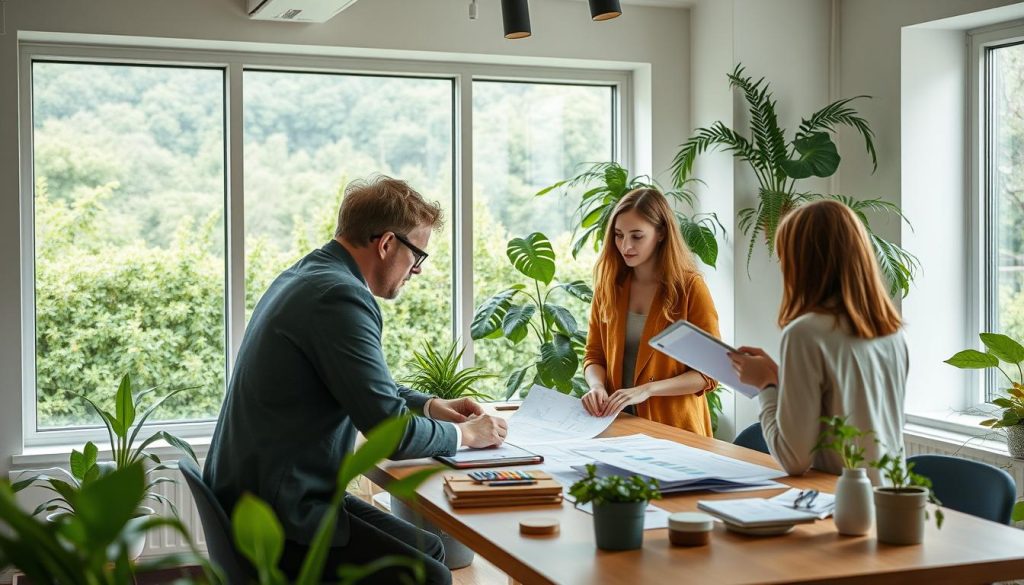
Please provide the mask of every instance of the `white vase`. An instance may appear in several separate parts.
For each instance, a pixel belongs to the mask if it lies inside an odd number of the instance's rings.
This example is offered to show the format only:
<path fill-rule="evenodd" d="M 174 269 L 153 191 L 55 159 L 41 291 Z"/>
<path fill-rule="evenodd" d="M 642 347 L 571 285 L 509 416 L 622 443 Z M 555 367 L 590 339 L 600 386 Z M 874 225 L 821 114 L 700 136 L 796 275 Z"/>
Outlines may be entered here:
<path fill-rule="evenodd" d="M 844 469 L 836 485 L 834 516 L 834 522 L 839 534 L 859 536 L 867 534 L 871 530 L 874 519 L 874 506 L 872 485 L 863 468 Z"/>

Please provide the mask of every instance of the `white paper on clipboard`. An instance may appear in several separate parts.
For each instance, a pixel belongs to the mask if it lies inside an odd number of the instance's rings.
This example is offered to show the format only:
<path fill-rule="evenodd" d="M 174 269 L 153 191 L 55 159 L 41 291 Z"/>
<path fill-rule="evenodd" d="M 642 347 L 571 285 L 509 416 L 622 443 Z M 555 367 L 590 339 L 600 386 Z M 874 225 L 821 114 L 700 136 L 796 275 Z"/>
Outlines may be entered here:
<path fill-rule="evenodd" d="M 737 351 L 727 344 L 715 338 L 688 321 L 682 320 L 671 325 L 650 340 L 650 345 L 657 350 L 716 380 L 720 383 L 750 398 L 756 397 L 760 390 L 753 386 L 740 382 L 727 353 Z"/>

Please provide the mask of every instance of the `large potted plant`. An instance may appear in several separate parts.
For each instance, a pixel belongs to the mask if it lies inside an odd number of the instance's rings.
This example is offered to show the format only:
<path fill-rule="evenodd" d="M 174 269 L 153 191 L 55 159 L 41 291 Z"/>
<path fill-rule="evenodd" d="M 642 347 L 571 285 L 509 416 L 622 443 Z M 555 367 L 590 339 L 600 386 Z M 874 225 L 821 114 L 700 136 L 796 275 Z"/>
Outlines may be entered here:
<path fill-rule="evenodd" d="M 495 294 L 476 308 L 471 326 L 472 339 L 505 339 L 516 345 L 532 334 L 539 343 L 539 354 L 528 363 L 514 370 L 508 377 L 505 384 L 505 399 L 510 398 L 530 379 L 529 374 L 533 370 L 532 383 L 581 396 L 588 391 L 587 383 L 577 374 L 588 331 L 579 327 L 571 312 L 566 308 L 553 302 L 551 295 L 559 290 L 583 303 L 590 303 L 594 296 L 590 286 L 580 280 L 554 284 L 556 268 L 554 249 L 548 239 L 543 233 L 535 232 L 523 238 L 514 238 L 508 242 L 506 253 L 515 269 L 530 280 L 530 284 L 516 283 Z"/>
<path fill-rule="evenodd" d="M 673 161 L 674 184 L 679 188 L 691 179 L 694 163 L 700 154 L 718 147 L 750 165 L 759 185 L 755 206 L 738 211 L 739 228 L 750 237 L 747 259 L 748 267 L 755 245 L 760 241 L 766 244 L 771 256 L 776 228 L 787 213 L 804 204 L 819 199 L 834 199 L 850 207 L 858 216 L 869 233 L 880 267 L 890 283 L 892 292 L 906 295 L 919 265 L 917 258 L 896 244 L 873 233 L 866 213 L 873 212 L 892 214 L 906 221 L 898 206 L 878 198 L 859 200 L 844 195 L 810 193 L 798 188 L 798 181 L 812 177 L 827 178 L 837 171 L 841 158 L 831 136 L 842 126 L 852 127 L 862 136 L 866 150 L 877 169 L 877 160 L 871 127 L 849 104 L 865 95 L 841 99 L 827 105 L 803 120 L 791 140 L 779 125 L 776 110 L 776 102 L 764 77 L 756 81 L 745 75 L 741 64 L 728 76 L 731 87 L 739 90 L 748 104 L 751 131 L 748 137 L 720 121 L 697 130 L 680 148 Z"/>
<path fill-rule="evenodd" d="M 596 475 L 596 466 L 588 463 L 586 476 L 570 486 L 570 494 L 575 500 L 577 505 L 592 503 L 595 538 L 597 547 L 606 550 L 629 550 L 641 548 L 643 540 L 645 510 L 650 500 L 662 498 L 655 479 L 647 480 L 635 475 L 628 478 L 615 475 L 600 477 Z"/>
<path fill-rule="evenodd" d="M 872 485 L 863 466 L 865 449 L 861 445 L 861 440 L 871 435 L 871 431 L 862 431 L 855 426 L 847 424 L 847 417 L 834 416 L 820 418 L 825 427 L 819 436 L 815 451 L 828 450 L 837 453 L 843 464 L 842 474 L 836 485 L 835 494 L 834 522 L 838 532 L 847 535 L 863 535 L 868 533 L 873 525 L 874 513 Z"/>
<path fill-rule="evenodd" d="M 911 545 L 921 543 L 923 539 L 925 522 L 930 516 L 925 504 L 931 503 L 937 506 L 941 505 L 931 488 L 931 480 L 913 472 L 914 463 L 904 461 L 903 453 L 901 449 L 896 455 L 885 454 L 878 460 L 870 464 L 879 469 L 891 485 L 874 488 L 874 500 L 876 511 L 877 539 L 880 543 L 899 545 Z M 941 508 L 935 507 L 936 525 L 941 528 L 944 517 Z"/>
<path fill-rule="evenodd" d="M 1009 385 L 1004 391 L 1004 396 L 994 398 L 990 403 L 1001 409 L 1000 416 L 980 421 L 981 425 L 995 429 L 1005 429 L 1009 454 L 1016 458 L 1024 458 L 1024 379 L 1024 346 L 1006 335 L 995 333 L 981 333 L 979 336 L 987 351 L 981 351 L 970 349 L 960 351 L 944 362 L 960 369 L 994 369 L 999 372 Z M 1002 361 L 1016 368 L 1017 380 L 1001 366 Z"/>
<path fill-rule="evenodd" d="M 465 397 L 489 399 L 491 397 L 474 389 L 474 385 L 483 380 L 496 377 L 479 367 L 459 368 L 464 349 L 459 350 L 457 342 L 452 342 L 444 351 L 438 351 L 428 343 L 424 343 L 422 352 L 416 351 L 412 359 L 407 365 L 410 369 L 410 374 L 401 382 L 419 391 L 444 399 L 455 399 Z M 440 538 L 445 550 L 445 565 L 451 569 L 463 568 L 471 564 L 475 555 L 471 549 L 423 517 L 400 498 L 391 496 L 391 511 L 396 516 L 435 534 Z"/>
<path fill-rule="evenodd" d="M 46 512 L 48 520 L 55 521 L 66 515 L 77 514 L 75 494 L 103 476 L 138 464 L 144 468 L 146 481 L 142 499 L 124 533 L 130 544 L 128 551 L 130 560 L 138 559 L 144 548 L 146 531 L 142 529 L 148 517 L 155 514 L 153 508 L 143 505 L 146 501 L 166 504 L 177 517 L 175 504 L 156 490 L 156 486 L 165 483 L 175 483 L 173 478 L 156 476 L 158 472 L 177 468 L 177 462 L 165 462 L 146 448 L 161 439 L 195 461 L 196 457 L 189 443 L 165 431 L 158 431 L 136 444 L 140 432 L 147 419 L 166 401 L 187 388 L 177 389 L 162 397 L 152 400 L 142 412 L 137 412 L 142 400 L 156 391 L 155 387 L 137 392 L 133 391 L 130 375 L 126 374 L 122 378 L 115 397 L 115 412 L 111 413 L 102 409 L 90 398 L 80 395 L 103 422 L 109 437 L 110 461 L 98 461 L 99 448 L 91 441 L 86 443 L 82 451 L 73 450 L 70 456 L 69 471 L 55 469 L 38 472 L 13 484 L 12 491 L 17 492 L 36 484 L 54 495 L 34 509 L 33 516 Z"/>

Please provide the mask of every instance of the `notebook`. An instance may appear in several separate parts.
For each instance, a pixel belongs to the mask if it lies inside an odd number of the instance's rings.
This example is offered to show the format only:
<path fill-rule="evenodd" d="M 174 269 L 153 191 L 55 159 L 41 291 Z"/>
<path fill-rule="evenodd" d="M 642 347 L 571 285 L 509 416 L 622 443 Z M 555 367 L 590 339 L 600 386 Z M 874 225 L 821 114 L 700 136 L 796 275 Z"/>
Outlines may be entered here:
<path fill-rule="evenodd" d="M 698 509 L 705 511 L 729 523 L 745 528 L 749 528 L 812 523 L 817 520 L 817 513 L 794 509 L 774 503 L 762 498 L 744 498 L 742 499 L 714 500 L 704 500 L 698 501 Z"/>
<path fill-rule="evenodd" d="M 531 471 L 537 479 L 536 483 L 529 485 L 492 485 L 476 482 L 464 474 L 445 474 L 444 479 L 444 493 L 454 508 L 471 507 L 483 507 L 521 505 L 540 505 L 561 504 L 563 497 L 561 484 L 556 481 L 547 473 L 540 471 Z"/>

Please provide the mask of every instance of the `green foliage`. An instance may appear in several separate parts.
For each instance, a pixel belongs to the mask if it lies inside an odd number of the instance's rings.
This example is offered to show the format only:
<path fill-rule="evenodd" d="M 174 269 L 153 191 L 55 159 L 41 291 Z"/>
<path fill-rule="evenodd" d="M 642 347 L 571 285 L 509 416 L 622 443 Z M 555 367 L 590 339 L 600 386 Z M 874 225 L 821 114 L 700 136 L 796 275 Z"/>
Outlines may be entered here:
<path fill-rule="evenodd" d="M 930 479 L 922 475 L 913 472 L 914 462 L 905 462 L 902 447 L 896 455 L 885 453 L 877 460 L 869 463 L 869 465 L 878 469 L 890 481 L 892 488 L 898 491 L 914 487 L 918 487 L 926 489 L 928 493 L 928 502 L 941 507 L 941 503 L 936 497 L 932 488 L 932 483 Z M 937 526 L 941 529 L 944 518 L 942 510 L 936 507 L 935 513 Z M 926 519 L 929 512 L 925 511 Z"/>
<path fill-rule="evenodd" d="M 586 464 L 587 475 L 573 484 L 570 488 L 570 493 L 575 499 L 578 505 L 593 502 L 598 505 L 606 503 L 623 503 L 647 501 L 661 498 L 657 480 L 653 479 L 646 481 L 637 475 L 633 475 L 628 478 L 615 475 L 600 477 L 596 476 L 596 466 L 592 464 Z"/>
<path fill-rule="evenodd" d="M 627 169 L 614 162 L 592 163 L 571 178 L 557 182 L 539 191 L 536 195 L 541 196 L 554 191 L 559 191 L 567 197 L 581 191 L 579 202 L 574 213 L 573 242 L 573 257 L 577 257 L 587 242 L 591 242 L 594 252 L 598 251 L 603 243 L 610 219 L 615 207 L 625 194 L 637 188 L 650 188 L 663 192 L 673 206 L 681 234 L 690 249 L 707 265 L 715 267 L 718 253 L 717 234 L 719 229 L 726 231 L 715 214 L 704 214 L 686 215 L 674 208 L 684 205 L 692 208 L 695 204 L 694 194 L 685 187 L 685 183 L 677 189 L 664 190 L 648 176 L 629 177 Z"/>
<path fill-rule="evenodd" d="M 437 351 L 431 344 L 423 343 L 422 352 L 415 352 L 413 361 L 407 365 L 412 373 L 402 380 L 403 383 L 419 391 L 444 399 L 453 399 L 464 397 L 488 399 L 487 395 L 473 389 L 474 385 L 483 380 L 496 377 L 480 367 L 459 368 L 465 349 L 458 349 L 457 342 L 452 342 L 444 353 Z"/>
<path fill-rule="evenodd" d="M 860 135 L 876 169 L 877 157 L 873 142 L 874 134 L 867 122 L 848 104 L 862 96 L 842 99 L 829 104 L 802 121 L 792 141 L 787 141 L 785 131 L 779 126 L 775 100 L 764 77 L 756 81 L 745 75 L 743 66 L 739 64 L 728 77 L 731 87 L 741 92 L 748 106 L 751 131 L 749 139 L 719 122 L 697 130 L 680 148 L 672 163 L 677 189 L 690 181 L 695 159 L 706 151 L 718 148 L 747 163 L 759 182 L 757 206 L 738 211 L 739 228 L 750 237 L 747 259 L 748 268 L 756 243 L 763 238 L 771 256 L 777 227 L 786 214 L 803 204 L 816 199 L 828 198 L 840 201 L 855 211 L 869 233 L 881 269 L 891 286 L 891 293 L 906 296 L 919 264 L 917 258 L 896 244 L 883 239 L 873 232 L 865 211 L 889 213 L 907 221 L 896 206 L 877 199 L 859 201 L 848 196 L 801 193 L 796 190 L 796 181 L 811 177 L 829 177 L 835 173 L 841 161 L 837 148 L 831 137 L 842 126 L 853 127 Z"/>
<path fill-rule="evenodd" d="M 207 562 L 197 553 L 188 531 L 178 519 L 153 516 L 144 521 L 139 530 L 146 532 L 156 529 L 168 529 L 182 538 L 191 550 L 190 554 L 165 556 L 154 562 L 132 563 L 128 557 L 128 522 L 132 519 L 146 492 L 146 476 L 141 462 L 135 462 L 96 479 L 68 494 L 70 504 L 78 513 L 61 515 L 52 522 L 43 522 L 20 510 L 11 485 L 5 480 L 0 480 L 0 520 L 6 529 L 0 537 L 0 565 L 12 564 L 35 583 L 60 583 L 64 585 L 110 585 L 134 582 L 133 574 L 188 564 L 197 564 L 203 567 L 206 581 L 212 581 L 214 576 Z"/>
<path fill-rule="evenodd" d="M 375 464 L 391 455 L 399 445 L 408 422 L 407 416 L 385 420 L 367 434 L 365 443 L 345 457 L 337 476 L 336 491 L 315 535 L 298 577 L 293 583 L 297 585 L 313 585 L 320 582 L 339 514 L 342 508 L 346 485 L 359 475 L 365 473 Z M 284 548 L 284 531 L 269 505 L 249 493 L 242 497 L 232 513 L 232 525 L 235 543 L 240 553 L 256 567 L 261 585 L 283 585 L 289 582 L 277 567 Z M 385 568 L 400 566 L 408 566 L 421 582 L 424 575 L 420 560 L 388 555 L 362 567 L 345 566 L 338 569 L 342 583 L 355 583 Z M 430 467 L 411 474 L 389 487 L 393 493 L 402 497 L 410 497 L 418 486 L 443 468 Z"/>
<path fill-rule="evenodd" d="M 814 450 L 832 450 L 841 456 L 844 468 L 854 469 L 864 462 L 864 455 L 865 449 L 860 444 L 860 440 L 873 434 L 872 430 L 862 431 L 856 426 L 846 424 L 848 417 L 832 416 L 834 417 L 822 417 L 818 420 L 826 425 L 820 434 Z"/>
<path fill-rule="evenodd" d="M 532 331 L 539 346 L 539 356 L 531 364 L 517 368 L 506 380 L 505 398 L 509 398 L 518 391 L 525 381 L 528 369 L 535 368 L 534 382 L 567 394 L 573 392 L 579 395 L 585 392 L 586 385 L 576 373 L 581 362 L 580 358 L 587 334 L 585 330 L 578 328 L 575 318 L 567 308 L 549 302 L 550 295 L 559 289 L 574 298 L 589 303 L 593 297 L 592 289 L 581 280 L 550 286 L 555 274 L 555 255 L 549 239 L 536 231 L 525 238 L 515 238 L 509 241 L 507 251 L 509 260 L 518 272 L 533 281 L 533 292 L 526 284 L 516 283 L 486 300 L 477 307 L 471 327 L 472 339 L 504 339 L 513 344 L 520 344 Z M 542 292 L 541 283 L 547 288 Z M 521 297 L 524 304 L 517 304 Z"/>
<path fill-rule="evenodd" d="M 144 424 L 165 401 L 186 389 L 179 389 L 153 401 L 139 415 L 137 407 L 142 399 L 153 393 L 156 387 L 134 393 L 129 373 L 122 377 L 114 399 L 116 407 L 113 414 L 98 407 L 94 401 L 84 395 L 80 396 L 95 412 L 103 422 L 108 432 L 113 469 L 123 469 L 139 464 L 151 463 L 146 469 L 147 480 L 144 498 L 159 503 L 165 503 L 176 516 L 177 511 L 173 502 L 154 489 L 157 485 L 175 481 L 167 477 L 152 477 L 155 472 L 177 468 L 177 462 L 162 462 L 158 456 L 145 449 L 157 440 L 163 440 L 197 462 L 196 456 L 188 443 L 165 431 L 157 431 L 136 445 L 136 440 Z M 103 463 L 97 461 L 98 447 L 89 441 L 81 452 L 73 450 L 70 459 L 70 474 L 65 474 L 67 481 L 45 474 L 38 474 L 14 484 L 13 491 L 17 492 L 37 483 L 58 495 L 51 499 L 37 507 L 33 514 L 50 511 L 80 512 L 74 506 L 75 494 L 105 475 Z"/>
<path fill-rule="evenodd" d="M 1024 359 L 1024 346 L 1009 336 L 997 333 L 982 333 L 978 335 L 987 350 L 983 352 L 972 349 L 962 350 L 943 362 L 961 369 L 986 369 L 993 368 L 1000 372 L 1011 386 L 1004 389 L 1005 395 L 993 399 L 990 403 L 1002 409 L 1000 418 L 985 419 L 979 423 L 983 426 L 994 428 L 1004 428 L 1024 423 Z M 1001 366 L 1001 362 L 1006 362 L 1016 368 L 1016 379 Z"/>

